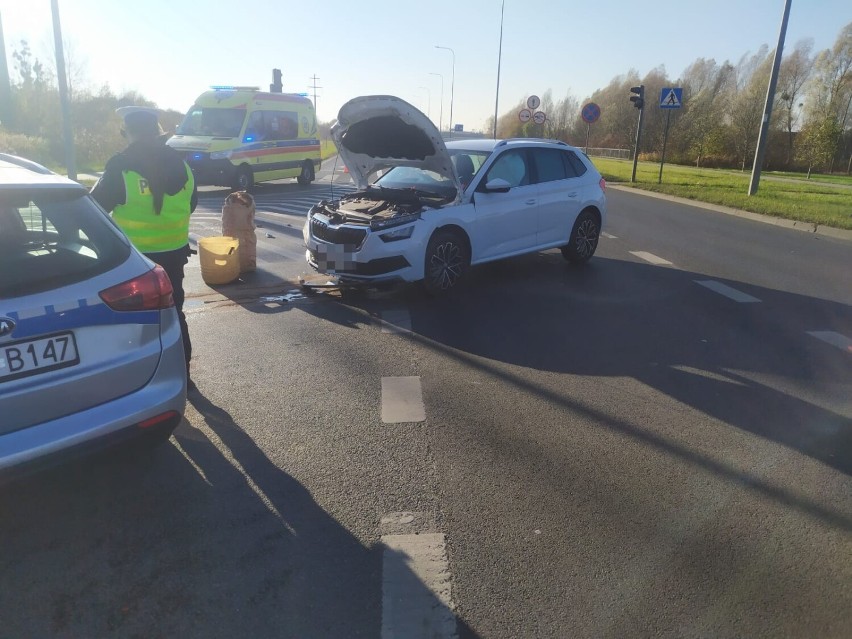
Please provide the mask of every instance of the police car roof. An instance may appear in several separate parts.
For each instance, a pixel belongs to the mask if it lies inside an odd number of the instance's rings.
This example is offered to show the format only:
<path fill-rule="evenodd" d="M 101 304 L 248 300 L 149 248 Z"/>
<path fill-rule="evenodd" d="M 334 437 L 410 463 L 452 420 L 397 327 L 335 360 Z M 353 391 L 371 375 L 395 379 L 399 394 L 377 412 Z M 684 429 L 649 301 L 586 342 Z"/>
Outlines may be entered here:
<path fill-rule="evenodd" d="M 85 191 L 85 187 L 65 177 L 61 176 L 34 162 L 12 155 L 0 153 L 0 189 L 26 187 L 52 188 L 63 189 L 75 188 Z"/>

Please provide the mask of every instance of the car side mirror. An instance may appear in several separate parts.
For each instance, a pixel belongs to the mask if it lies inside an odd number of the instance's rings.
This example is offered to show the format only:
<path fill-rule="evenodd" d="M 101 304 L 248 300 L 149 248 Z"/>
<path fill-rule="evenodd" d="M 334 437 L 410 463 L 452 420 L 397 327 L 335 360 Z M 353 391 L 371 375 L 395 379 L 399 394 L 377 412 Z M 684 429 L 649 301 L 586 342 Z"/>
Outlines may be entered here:
<path fill-rule="evenodd" d="M 503 193 L 508 192 L 511 188 L 510 183 L 504 179 L 500 178 L 495 178 L 488 181 L 485 186 L 485 190 L 489 192 L 496 192 Z"/>

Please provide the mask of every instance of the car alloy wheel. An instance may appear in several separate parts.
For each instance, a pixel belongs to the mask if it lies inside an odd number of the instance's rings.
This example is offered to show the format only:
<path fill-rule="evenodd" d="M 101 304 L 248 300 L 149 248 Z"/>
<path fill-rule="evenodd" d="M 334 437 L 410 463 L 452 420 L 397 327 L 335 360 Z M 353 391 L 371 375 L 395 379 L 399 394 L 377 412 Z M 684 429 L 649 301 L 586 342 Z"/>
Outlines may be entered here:
<path fill-rule="evenodd" d="M 578 218 L 574 226 L 568 246 L 562 248 L 563 256 L 569 261 L 575 263 L 582 263 L 588 261 L 594 254 L 598 244 L 600 233 L 598 222 L 596 217 L 592 211 L 584 211 Z"/>
<path fill-rule="evenodd" d="M 428 290 L 434 293 L 446 292 L 455 286 L 464 274 L 469 264 L 469 259 L 465 245 L 453 233 L 439 233 L 434 236 L 429 244 L 426 261 L 426 274 L 425 283 Z"/>

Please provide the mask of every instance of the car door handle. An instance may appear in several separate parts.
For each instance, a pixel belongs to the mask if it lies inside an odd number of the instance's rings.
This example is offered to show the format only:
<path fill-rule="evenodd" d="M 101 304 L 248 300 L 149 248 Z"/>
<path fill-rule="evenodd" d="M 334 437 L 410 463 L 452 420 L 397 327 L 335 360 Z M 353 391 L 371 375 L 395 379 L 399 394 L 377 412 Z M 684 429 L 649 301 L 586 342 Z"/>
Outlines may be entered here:
<path fill-rule="evenodd" d="M 527 205 L 533 205 L 537 202 L 536 201 L 535 199 L 528 199 L 530 200 L 526 200 L 525 203 Z"/>
<path fill-rule="evenodd" d="M 578 193 L 576 192 L 572 192 L 567 194 L 567 197 L 572 198 L 573 198 L 577 197 Z"/>

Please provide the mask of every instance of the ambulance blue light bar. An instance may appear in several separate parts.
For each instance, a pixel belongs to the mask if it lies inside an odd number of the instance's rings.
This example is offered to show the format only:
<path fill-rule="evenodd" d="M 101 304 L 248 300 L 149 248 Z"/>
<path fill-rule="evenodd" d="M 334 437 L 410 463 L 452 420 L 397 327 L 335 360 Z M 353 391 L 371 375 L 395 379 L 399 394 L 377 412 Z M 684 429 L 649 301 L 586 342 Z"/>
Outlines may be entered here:
<path fill-rule="evenodd" d="M 259 86 L 243 86 L 221 85 L 210 86 L 211 89 L 218 91 L 227 91 L 250 90 L 259 90 Z"/>

